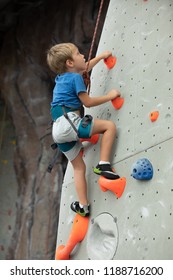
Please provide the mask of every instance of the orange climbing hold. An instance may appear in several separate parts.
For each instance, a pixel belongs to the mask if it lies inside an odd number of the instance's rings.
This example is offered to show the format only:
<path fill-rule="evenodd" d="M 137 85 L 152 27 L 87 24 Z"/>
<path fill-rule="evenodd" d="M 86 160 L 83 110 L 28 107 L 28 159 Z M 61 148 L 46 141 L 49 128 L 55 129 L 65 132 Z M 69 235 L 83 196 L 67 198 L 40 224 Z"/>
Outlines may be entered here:
<path fill-rule="evenodd" d="M 83 157 L 84 153 L 84 148 L 81 148 L 80 152 L 80 156 Z"/>
<path fill-rule="evenodd" d="M 111 180 L 106 178 L 102 176 L 101 176 L 98 181 L 99 184 L 102 191 L 105 192 L 108 190 L 112 191 L 119 199 L 121 197 L 124 191 L 126 184 L 126 178 L 124 177 L 114 180 Z"/>
<path fill-rule="evenodd" d="M 69 238 L 66 245 L 67 246 L 61 245 L 56 249 L 56 253 L 55 258 L 57 260 L 68 260 L 70 259 L 70 255 L 72 251 L 77 244 L 83 240 L 87 232 L 88 228 L 89 221 L 89 217 L 83 217 L 78 214 L 77 213 L 74 219 L 73 224 Z"/>
<path fill-rule="evenodd" d="M 93 135 L 89 138 L 80 138 L 80 141 L 83 142 L 85 141 L 90 142 L 93 144 L 96 144 L 98 142 L 99 138 L 99 134 L 95 134 Z"/>
<path fill-rule="evenodd" d="M 120 97 L 116 97 L 115 99 L 111 100 L 113 107 L 118 110 L 123 106 L 124 102 L 124 98 Z"/>
<path fill-rule="evenodd" d="M 150 113 L 150 119 L 152 122 L 156 121 L 159 116 L 159 112 L 158 111 L 154 111 Z"/>
<path fill-rule="evenodd" d="M 105 63 L 108 69 L 112 69 L 115 65 L 116 64 L 116 60 L 117 60 L 115 56 L 109 56 L 109 57 L 104 59 L 104 63 Z"/>

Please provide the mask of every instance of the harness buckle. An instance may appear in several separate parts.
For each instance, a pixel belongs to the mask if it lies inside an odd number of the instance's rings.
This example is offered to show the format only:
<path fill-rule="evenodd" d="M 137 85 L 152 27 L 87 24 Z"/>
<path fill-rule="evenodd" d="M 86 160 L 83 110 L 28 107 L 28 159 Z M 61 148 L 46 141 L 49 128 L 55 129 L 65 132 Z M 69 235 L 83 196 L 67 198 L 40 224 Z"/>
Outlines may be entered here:
<path fill-rule="evenodd" d="M 82 120 L 82 127 L 85 128 L 90 124 L 93 118 L 91 115 L 85 115 L 83 119 Z"/>
<path fill-rule="evenodd" d="M 93 117 L 90 115 L 85 115 L 82 119 L 78 128 L 78 134 L 79 138 L 90 138 L 91 130 L 91 126 Z"/>

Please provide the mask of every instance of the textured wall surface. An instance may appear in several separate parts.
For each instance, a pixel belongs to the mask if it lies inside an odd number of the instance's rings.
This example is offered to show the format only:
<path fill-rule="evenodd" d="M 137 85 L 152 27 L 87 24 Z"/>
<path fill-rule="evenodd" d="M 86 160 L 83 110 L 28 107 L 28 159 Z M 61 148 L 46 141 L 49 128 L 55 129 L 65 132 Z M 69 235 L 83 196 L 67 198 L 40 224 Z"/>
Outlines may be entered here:
<path fill-rule="evenodd" d="M 93 174 L 92 169 L 99 161 L 99 142 L 95 145 L 87 144 L 84 155 L 87 168 L 88 193 L 91 205 L 91 215 L 88 233 L 83 241 L 71 255 L 71 259 L 173 259 L 173 253 L 172 249 L 173 243 L 173 189 L 172 185 L 173 173 L 173 160 L 172 156 L 173 146 L 173 124 L 172 120 L 173 110 L 173 82 L 172 78 L 173 64 L 173 4 L 171 0 L 160 1 L 126 0 L 111 0 L 98 49 L 99 53 L 109 48 L 117 58 L 117 62 L 113 70 L 108 70 L 101 61 L 92 72 L 92 83 L 91 94 L 95 96 L 104 95 L 110 88 L 119 88 L 125 101 L 123 107 L 117 112 L 110 102 L 96 108 L 87 109 L 87 112 L 98 118 L 111 119 L 116 123 L 118 132 L 116 142 L 112 151 L 112 162 L 118 174 L 127 178 L 126 188 L 121 198 L 117 199 L 112 192 L 103 193 L 99 188 L 97 175 Z M 74 215 L 69 206 L 76 198 L 71 167 L 69 163 L 63 184 L 57 245 L 66 244 L 73 221 Z M 147 158 L 152 163 L 154 171 L 153 179 L 146 181 L 135 180 L 131 175 L 132 165 L 140 158 Z M 159 116 L 156 122 L 151 122 L 149 115 L 154 111 L 159 111 Z"/>

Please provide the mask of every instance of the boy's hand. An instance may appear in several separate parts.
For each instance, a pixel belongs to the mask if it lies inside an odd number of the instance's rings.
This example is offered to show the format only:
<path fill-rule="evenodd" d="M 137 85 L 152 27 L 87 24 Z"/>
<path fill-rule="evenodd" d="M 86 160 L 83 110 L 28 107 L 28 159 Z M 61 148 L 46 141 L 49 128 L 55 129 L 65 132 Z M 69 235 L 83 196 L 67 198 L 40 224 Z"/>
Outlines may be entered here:
<path fill-rule="evenodd" d="M 101 57 L 101 59 L 105 59 L 112 55 L 112 52 L 110 51 L 106 51 L 104 52 L 100 55 Z"/>
<path fill-rule="evenodd" d="M 121 93 L 117 90 L 114 89 L 110 91 L 106 94 L 110 97 L 110 100 L 112 100 L 116 98 L 117 97 L 121 96 Z"/>
<path fill-rule="evenodd" d="M 96 57 L 92 59 L 88 62 L 86 63 L 87 67 L 87 72 L 89 72 L 100 60 L 105 59 L 112 55 L 112 52 L 110 51 L 105 51 Z"/>

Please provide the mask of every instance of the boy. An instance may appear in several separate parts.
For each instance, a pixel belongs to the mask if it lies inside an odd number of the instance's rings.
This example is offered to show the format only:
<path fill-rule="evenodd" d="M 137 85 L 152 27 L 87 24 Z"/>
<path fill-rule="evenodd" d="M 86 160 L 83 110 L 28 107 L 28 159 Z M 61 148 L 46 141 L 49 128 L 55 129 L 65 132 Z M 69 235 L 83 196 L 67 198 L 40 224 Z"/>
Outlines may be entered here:
<path fill-rule="evenodd" d="M 114 99 L 121 95 L 118 91 L 113 89 L 106 94 L 108 95 L 97 97 L 90 97 L 87 92 L 85 84 L 82 75 L 86 69 L 87 63 L 85 62 L 84 55 L 80 54 L 78 49 L 73 43 L 61 43 L 50 48 L 47 53 L 47 62 L 51 70 L 57 75 L 55 79 L 55 86 L 53 92 L 53 99 L 51 103 L 51 110 L 52 118 L 54 122 L 52 132 L 53 139 L 57 143 L 59 148 L 66 156 L 71 163 L 74 169 L 74 181 L 79 201 L 76 201 L 71 204 L 71 209 L 82 216 L 89 216 L 90 212 L 87 197 L 87 185 L 85 176 L 86 166 L 80 153 L 82 146 L 79 138 L 88 138 L 95 134 L 103 134 L 102 136 L 100 150 L 100 161 L 94 170 L 96 174 L 104 176 L 110 179 L 118 179 L 119 177 L 112 169 L 110 165 L 110 156 L 112 147 L 116 133 L 116 125 L 111 121 L 95 119 L 94 121 L 90 115 L 88 119 L 85 119 L 85 132 L 87 132 L 87 137 L 83 137 L 76 133 L 75 129 L 78 130 L 83 124 L 83 120 L 80 116 L 80 109 L 82 104 L 86 107 L 91 107 L 100 105 Z M 100 55 L 92 59 L 89 64 L 88 71 L 90 71 L 101 59 L 105 59 L 111 55 L 111 52 L 105 51 Z"/>

